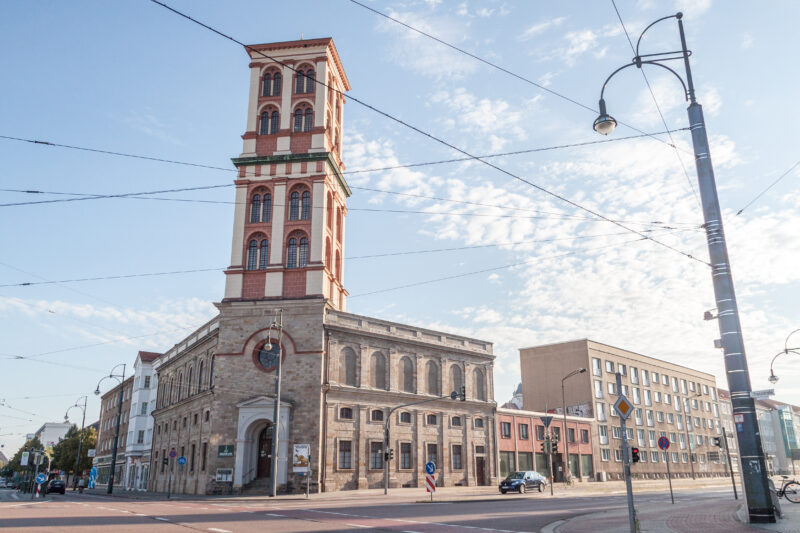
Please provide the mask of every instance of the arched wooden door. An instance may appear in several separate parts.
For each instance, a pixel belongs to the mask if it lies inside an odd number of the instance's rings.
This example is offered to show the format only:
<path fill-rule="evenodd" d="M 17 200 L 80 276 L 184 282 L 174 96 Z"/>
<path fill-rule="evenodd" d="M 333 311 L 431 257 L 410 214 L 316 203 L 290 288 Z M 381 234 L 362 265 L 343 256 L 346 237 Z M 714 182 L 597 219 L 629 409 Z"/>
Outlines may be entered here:
<path fill-rule="evenodd" d="M 272 447 L 273 437 L 272 439 L 273 428 L 271 423 L 260 432 L 257 450 L 258 455 L 257 462 L 257 478 L 266 478 L 270 477 Z"/>

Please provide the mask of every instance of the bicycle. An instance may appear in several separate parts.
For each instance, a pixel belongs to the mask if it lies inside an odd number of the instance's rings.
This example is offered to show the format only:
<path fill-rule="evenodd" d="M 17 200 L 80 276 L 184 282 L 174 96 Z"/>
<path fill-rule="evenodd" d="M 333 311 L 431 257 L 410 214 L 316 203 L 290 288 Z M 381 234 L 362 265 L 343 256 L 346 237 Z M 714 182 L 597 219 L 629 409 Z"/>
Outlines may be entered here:
<path fill-rule="evenodd" d="M 789 476 L 783 476 L 782 487 L 776 491 L 777 498 L 784 497 L 792 503 L 800 503 L 800 484 L 797 480 L 789 479 Z"/>

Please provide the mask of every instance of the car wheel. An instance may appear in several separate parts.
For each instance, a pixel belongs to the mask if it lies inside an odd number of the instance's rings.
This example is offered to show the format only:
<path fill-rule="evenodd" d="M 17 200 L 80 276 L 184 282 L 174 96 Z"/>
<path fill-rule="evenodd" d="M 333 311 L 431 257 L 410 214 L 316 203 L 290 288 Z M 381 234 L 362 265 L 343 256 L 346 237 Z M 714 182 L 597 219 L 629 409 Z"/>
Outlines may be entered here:
<path fill-rule="evenodd" d="M 538 486 L 538 492 L 543 492 L 544 488 L 543 489 L 543 484 L 540 483 Z"/>
<path fill-rule="evenodd" d="M 519 485 L 519 492 L 520 494 L 524 494 L 526 490 L 524 483 Z"/>
<path fill-rule="evenodd" d="M 506 494 L 507 491 L 505 490 L 500 490 L 501 494 Z"/>

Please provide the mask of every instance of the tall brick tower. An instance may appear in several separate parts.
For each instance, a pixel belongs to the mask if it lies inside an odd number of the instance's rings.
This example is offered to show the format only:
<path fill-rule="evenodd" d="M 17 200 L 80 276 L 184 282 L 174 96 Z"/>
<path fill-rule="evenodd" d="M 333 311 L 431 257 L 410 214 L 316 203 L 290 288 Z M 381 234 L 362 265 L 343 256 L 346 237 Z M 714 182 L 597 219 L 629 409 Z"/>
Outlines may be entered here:
<path fill-rule="evenodd" d="M 341 145 L 343 94 L 350 86 L 332 39 L 322 38 L 250 46 L 251 70 L 247 123 L 241 155 L 233 160 L 238 172 L 230 267 L 226 271 L 225 301 L 259 300 L 324 299 L 335 309 L 345 310 L 347 292 L 342 285 L 346 206 L 346 199 L 351 192 L 342 174 Z"/>

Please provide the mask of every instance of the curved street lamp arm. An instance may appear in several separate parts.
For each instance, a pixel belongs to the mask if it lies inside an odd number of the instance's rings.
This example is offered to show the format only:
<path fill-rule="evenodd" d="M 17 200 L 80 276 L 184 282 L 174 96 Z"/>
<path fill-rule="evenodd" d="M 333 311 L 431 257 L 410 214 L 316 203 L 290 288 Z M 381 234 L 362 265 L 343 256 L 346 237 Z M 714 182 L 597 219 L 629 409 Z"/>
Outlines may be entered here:
<path fill-rule="evenodd" d="M 666 16 L 658 19 L 647 26 L 641 33 L 638 40 L 635 48 L 637 57 L 640 57 L 639 51 L 639 47 L 642 39 L 644 35 L 651 27 L 660 22 L 668 19 L 675 18 L 679 19 L 682 17 L 682 13 L 678 12 L 677 14 Z"/>
<path fill-rule="evenodd" d="M 641 69 L 641 65 L 651 65 L 658 66 L 667 70 L 673 74 L 680 82 L 683 88 L 685 99 L 689 101 L 689 92 L 683 78 L 673 69 L 654 60 L 650 60 L 648 61 L 644 61 L 632 62 L 617 69 L 607 78 L 601 89 L 601 100 L 604 100 L 604 93 L 605 89 L 612 77 L 625 68 L 632 66 L 636 66 Z"/>
<path fill-rule="evenodd" d="M 784 350 L 788 350 L 788 341 L 791 336 L 795 333 L 800 332 L 800 329 L 797 329 L 793 331 L 786 337 L 785 341 Z"/>

